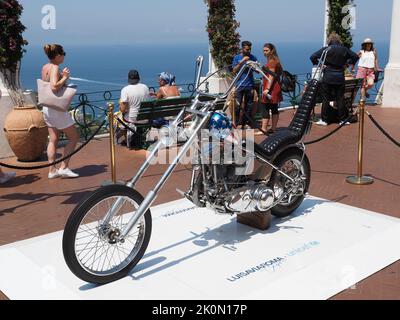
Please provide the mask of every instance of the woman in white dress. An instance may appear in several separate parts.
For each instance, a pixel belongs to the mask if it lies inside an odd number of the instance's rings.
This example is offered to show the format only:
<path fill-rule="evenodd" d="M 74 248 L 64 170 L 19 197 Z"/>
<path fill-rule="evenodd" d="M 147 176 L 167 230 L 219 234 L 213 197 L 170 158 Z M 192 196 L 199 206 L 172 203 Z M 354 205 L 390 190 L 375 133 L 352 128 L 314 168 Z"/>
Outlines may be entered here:
<path fill-rule="evenodd" d="M 75 127 L 74 122 L 70 114 L 65 111 L 60 111 L 53 108 L 44 106 L 43 108 L 44 118 L 48 128 L 50 138 L 47 150 L 48 159 L 50 163 L 54 163 L 56 156 L 57 144 L 58 144 L 60 132 L 65 133 L 69 141 L 64 150 L 64 157 L 71 154 L 74 151 L 79 140 L 79 133 Z M 48 44 L 43 48 L 50 62 L 42 67 L 42 80 L 51 83 L 51 87 L 54 92 L 56 92 L 65 86 L 70 76 L 70 70 L 66 67 L 60 73 L 60 65 L 64 63 L 65 52 L 62 46 L 55 44 L 52 45 Z M 69 178 L 76 178 L 80 176 L 69 169 L 70 158 L 61 163 L 58 169 L 54 166 L 50 167 L 48 178 L 52 179 L 60 177 Z"/>

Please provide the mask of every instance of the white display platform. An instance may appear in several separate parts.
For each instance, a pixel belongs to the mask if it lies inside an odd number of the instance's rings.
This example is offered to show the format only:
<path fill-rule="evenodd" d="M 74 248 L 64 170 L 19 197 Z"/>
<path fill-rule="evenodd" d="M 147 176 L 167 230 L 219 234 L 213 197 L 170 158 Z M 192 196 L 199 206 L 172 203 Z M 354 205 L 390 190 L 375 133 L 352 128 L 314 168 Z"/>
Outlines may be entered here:
<path fill-rule="evenodd" d="M 145 256 L 129 277 L 114 283 L 99 287 L 84 283 L 75 277 L 66 266 L 62 254 L 61 243 L 62 233 L 60 232 L 0 247 L 0 289 L 11 299 L 133 299 L 138 300 L 151 299 L 162 300 L 177 299 L 188 300 L 221 299 L 227 300 L 252 299 L 327 299 L 344 290 L 400 259 L 400 220 L 360 209 L 309 197 L 290 219 L 282 220 L 274 219 L 270 230 L 263 232 L 236 223 L 235 217 L 216 215 L 205 209 L 197 209 L 187 200 L 177 201 L 153 208 L 153 230 L 151 242 Z"/>

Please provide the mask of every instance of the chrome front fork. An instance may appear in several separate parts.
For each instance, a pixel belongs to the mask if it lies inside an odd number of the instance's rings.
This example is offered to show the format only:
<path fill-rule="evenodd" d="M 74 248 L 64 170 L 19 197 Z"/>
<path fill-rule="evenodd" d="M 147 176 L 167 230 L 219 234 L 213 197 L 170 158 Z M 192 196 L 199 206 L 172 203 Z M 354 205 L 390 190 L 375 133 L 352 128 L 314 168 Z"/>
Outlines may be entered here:
<path fill-rule="evenodd" d="M 150 167 L 152 159 L 155 157 L 163 145 L 161 139 L 156 145 L 154 149 L 151 153 L 147 158 L 145 162 L 131 181 L 126 184 L 129 188 L 134 188 L 135 185 L 148 169 Z M 117 212 L 121 209 L 124 204 L 124 200 L 121 196 L 113 205 L 108 212 L 106 216 L 102 222 L 103 225 L 108 225 L 115 214 Z M 185 110 L 183 109 L 172 124 L 173 127 L 176 127 L 183 117 Z M 197 98 L 192 105 L 191 109 L 196 108 L 199 103 L 199 101 Z"/>
<path fill-rule="evenodd" d="M 123 239 L 126 237 L 147 211 L 155 200 L 159 191 L 165 184 L 167 180 L 173 172 L 181 159 L 187 152 L 192 145 L 198 137 L 198 134 L 204 127 L 209 120 L 211 114 L 207 114 L 201 121 L 189 139 L 181 149 L 177 156 L 162 177 L 153 190 L 150 191 L 142 203 L 132 217 L 128 223 L 121 232 L 120 238 Z"/>

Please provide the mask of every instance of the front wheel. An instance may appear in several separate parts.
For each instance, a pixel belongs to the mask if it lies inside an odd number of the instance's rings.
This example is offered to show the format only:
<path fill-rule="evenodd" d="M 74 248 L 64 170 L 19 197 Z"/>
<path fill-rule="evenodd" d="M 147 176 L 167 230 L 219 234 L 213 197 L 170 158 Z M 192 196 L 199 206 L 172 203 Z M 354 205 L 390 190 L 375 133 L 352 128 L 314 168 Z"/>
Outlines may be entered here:
<path fill-rule="evenodd" d="M 274 164 L 283 172 L 294 180 L 293 182 L 278 171 L 274 170 L 271 176 L 270 182 L 269 184 L 274 192 L 276 199 L 280 199 L 280 203 L 271 210 L 272 215 L 281 218 L 291 215 L 302 203 L 309 188 L 311 176 L 311 171 L 308 157 L 304 153 L 304 158 L 301 151 L 296 149 L 289 149 L 281 154 L 275 161 Z"/>
<path fill-rule="evenodd" d="M 147 248 L 150 238 L 152 226 L 151 214 L 149 209 L 138 223 L 123 240 L 119 238 L 121 232 L 143 201 L 143 197 L 133 189 L 120 185 L 111 185 L 97 190 L 75 208 L 66 225 L 63 236 L 63 250 L 65 261 L 72 272 L 83 281 L 96 284 L 106 284 L 126 277 L 142 258 Z M 112 208 L 113 213 L 109 222 L 105 222 L 105 218 Z"/>

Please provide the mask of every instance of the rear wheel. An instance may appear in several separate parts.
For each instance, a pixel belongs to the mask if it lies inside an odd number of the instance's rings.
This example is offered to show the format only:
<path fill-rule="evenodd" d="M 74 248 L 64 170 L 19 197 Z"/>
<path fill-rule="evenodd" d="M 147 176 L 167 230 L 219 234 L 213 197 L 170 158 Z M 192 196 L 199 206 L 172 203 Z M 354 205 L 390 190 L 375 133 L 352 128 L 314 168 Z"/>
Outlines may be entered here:
<path fill-rule="evenodd" d="M 273 171 L 269 184 L 273 191 L 276 199 L 281 199 L 278 205 L 275 206 L 271 211 L 272 215 L 281 218 L 291 215 L 302 203 L 310 185 L 311 173 L 310 164 L 307 156 L 302 154 L 299 150 L 292 149 L 287 151 L 286 151 L 278 157 L 274 163 L 279 169 L 294 180 L 293 182 L 281 173 L 275 170 Z"/>
<path fill-rule="evenodd" d="M 137 224 L 124 239 L 120 239 L 121 232 L 143 201 L 143 197 L 133 189 L 119 185 L 111 185 L 97 190 L 75 208 L 66 225 L 63 236 L 63 250 L 65 261 L 72 272 L 81 279 L 89 283 L 104 284 L 118 280 L 128 275 L 130 271 L 134 268 L 143 256 L 147 248 L 150 238 L 152 225 L 150 209 L 147 211 Z M 114 205 L 115 211 L 108 224 L 104 222 L 107 215 Z"/>

